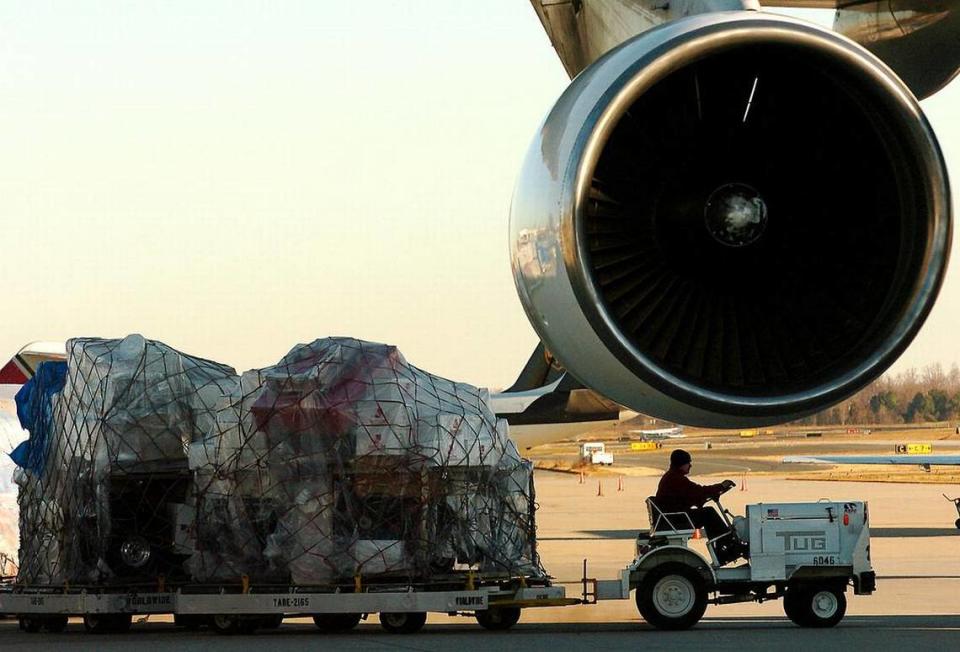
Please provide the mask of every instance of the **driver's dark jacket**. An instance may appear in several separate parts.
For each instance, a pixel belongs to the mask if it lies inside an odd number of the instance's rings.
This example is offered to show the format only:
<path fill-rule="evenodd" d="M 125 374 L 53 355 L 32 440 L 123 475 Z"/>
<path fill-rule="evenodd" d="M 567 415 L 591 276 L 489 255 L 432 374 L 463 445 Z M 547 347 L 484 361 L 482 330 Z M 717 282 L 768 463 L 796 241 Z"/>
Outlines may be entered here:
<path fill-rule="evenodd" d="M 692 507 L 701 507 L 708 499 L 719 497 L 723 491 L 723 484 L 701 485 L 694 482 L 678 470 L 670 469 L 662 477 L 659 482 L 655 500 L 657 507 L 663 512 L 680 512 L 685 511 Z"/>

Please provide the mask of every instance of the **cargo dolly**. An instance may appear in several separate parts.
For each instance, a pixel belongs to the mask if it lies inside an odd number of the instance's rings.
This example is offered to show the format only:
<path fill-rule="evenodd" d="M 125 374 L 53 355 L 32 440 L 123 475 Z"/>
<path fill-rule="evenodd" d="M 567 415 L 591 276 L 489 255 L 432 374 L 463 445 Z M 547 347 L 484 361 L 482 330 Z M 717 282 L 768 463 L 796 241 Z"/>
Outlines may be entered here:
<path fill-rule="evenodd" d="M 460 588 L 441 585 L 418 585 L 378 584 L 367 586 L 357 577 L 354 586 L 331 591 L 308 587 L 256 587 L 243 578 L 239 586 L 203 587 L 188 585 L 169 590 L 164 587 L 86 587 L 82 588 L 22 587 L 11 585 L 0 588 L 0 613 L 16 614 L 24 631 L 64 631 L 69 616 L 82 616 L 85 628 L 94 634 L 128 631 L 135 615 L 173 614 L 175 624 L 190 628 L 206 626 L 220 633 L 251 633 L 256 630 L 276 628 L 287 617 L 312 616 L 320 630 L 335 632 L 353 629 L 367 614 L 378 613 L 384 630 L 396 633 L 412 633 L 423 627 L 428 612 L 474 615 L 481 626 L 493 630 L 507 629 L 518 622 L 522 608 L 576 604 L 582 600 L 566 598 L 564 587 L 529 578 L 483 578 L 467 572 Z"/>

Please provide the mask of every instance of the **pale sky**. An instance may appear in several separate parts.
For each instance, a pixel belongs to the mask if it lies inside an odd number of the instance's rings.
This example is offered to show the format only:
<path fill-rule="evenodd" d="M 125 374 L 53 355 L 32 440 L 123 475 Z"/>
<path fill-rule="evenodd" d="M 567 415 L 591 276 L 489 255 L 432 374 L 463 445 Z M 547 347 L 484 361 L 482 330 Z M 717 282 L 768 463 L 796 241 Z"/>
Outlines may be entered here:
<path fill-rule="evenodd" d="M 273 364 L 296 343 L 330 335 L 347 335 L 399 345 L 409 361 L 431 372 L 479 385 L 503 386 L 511 382 L 537 342 L 513 288 L 507 248 L 508 206 L 523 155 L 543 115 L 566 86 L 567 78 L 527 0 L 407 2 L 0 2 L 0 208 L 5 317 L 0 334 L 0 358 L 32 340 L 141 333 L 190 353 L 234 365 L 239 370 Z M 934 315 L 896 368 L 960 361 L 960 272 L 954 264 Z M 960 178 L 960 88 L 956 82 L 923 105 L 941 140 L 953 178 Z M 790 12 L 829 22 L 830 13 Z"/>

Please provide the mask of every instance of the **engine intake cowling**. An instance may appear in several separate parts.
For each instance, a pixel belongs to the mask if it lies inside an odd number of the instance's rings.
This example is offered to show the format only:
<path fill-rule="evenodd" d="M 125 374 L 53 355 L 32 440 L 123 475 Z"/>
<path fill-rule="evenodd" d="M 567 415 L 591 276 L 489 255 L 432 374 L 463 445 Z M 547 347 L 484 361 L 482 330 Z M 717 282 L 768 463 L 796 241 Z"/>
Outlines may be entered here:
<path fill-rule="evenodd" d="M 512 261 L 517 288 L 530 320 L 547 347 L 584 384 L 635 410 L 682 423 L 711 426 L 759 425 L 796 419 L 842 400 L 884 372 L 912 340 L 935 301 L 947 263 L 951 231 L 949 190 L 943 159 L 933 133 L 911 92 L 879 60 L 846 38 L 804 22 L 753 12 L 683 18 L 639 35 L 603 56 L 575 79 L 548 114 L 527 155 L 511 208 Z"/>

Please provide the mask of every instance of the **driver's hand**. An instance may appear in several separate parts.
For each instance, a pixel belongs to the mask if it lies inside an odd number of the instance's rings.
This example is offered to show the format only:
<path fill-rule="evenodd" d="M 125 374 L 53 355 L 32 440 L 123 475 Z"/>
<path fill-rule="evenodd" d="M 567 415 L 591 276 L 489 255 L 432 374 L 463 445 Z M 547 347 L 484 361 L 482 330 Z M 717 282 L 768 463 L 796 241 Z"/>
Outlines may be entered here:
<path fill-rule="evenodd" d="M 735 487 L 736 483 L 733 481 L 728 479 L 721 483 L 724 492 L 728 491 Z"/>

